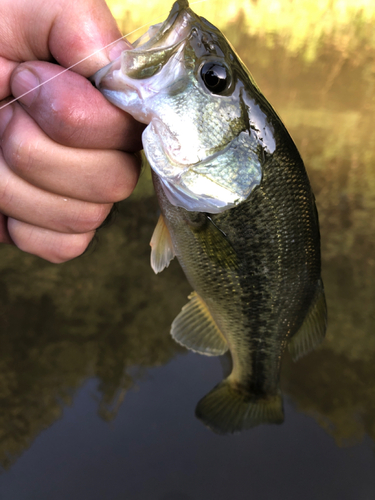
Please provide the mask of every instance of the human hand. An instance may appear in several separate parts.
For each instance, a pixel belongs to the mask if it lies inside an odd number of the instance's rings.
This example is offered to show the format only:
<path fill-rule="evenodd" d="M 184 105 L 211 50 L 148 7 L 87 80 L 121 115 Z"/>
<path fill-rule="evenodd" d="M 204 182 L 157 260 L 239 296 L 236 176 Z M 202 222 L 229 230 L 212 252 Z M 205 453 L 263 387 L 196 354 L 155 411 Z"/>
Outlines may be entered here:
<path fill-rule="evenodd" d="M 106 218 L 114 202 L 124 199 L 132 192 L 138 179 L 140 163 L 134 152 L 141 149 L 141 132 L 143 127 L 127 114 L 111 105 L 86 79 L 130 46 L 122 41 L 94 55 L 74 68 L 74 72 L 68 71 L 0 111 L 0 242 L 13 243 L 23 250 L 56 263 L 74 258 L 84 251 L 94 235 L 96 229 Z M 52 3 L 41 0 L 2 0 L 0 23 L 0 107 L 5 103 L 4 99 L 11 95 L 17 97 L 121 36 L 104 0 L 56 0 Z"/>

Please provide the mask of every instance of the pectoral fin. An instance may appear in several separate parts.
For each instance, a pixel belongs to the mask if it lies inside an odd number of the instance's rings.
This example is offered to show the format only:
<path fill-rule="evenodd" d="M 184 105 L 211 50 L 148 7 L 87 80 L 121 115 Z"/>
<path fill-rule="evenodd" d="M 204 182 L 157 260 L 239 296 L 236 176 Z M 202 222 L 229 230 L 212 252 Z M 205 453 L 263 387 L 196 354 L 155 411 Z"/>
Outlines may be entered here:
<path fill-rule="evenodd" d="M 203 228 L 196 230 L 195 233 L 204 254 L 212 261 L 214 265 L 220 268 L 236 270 L 238 267 L 239 261 L 236 253 L 229 239 L 215 224 L 211 218 L 206 215 L 206 222 Z"/>
<path fill-rule="evenodd" d="M 319 288 L 311 305 L 303 324 L 296 334 L 292 338 L 288 345 L 289 351 L 294 361 L 298 360 L 298 359 L 314 349 L 323 341 L 325 335 L 327 323 L 327 310 L 323 286 L 320 282 Z"/>
<path fill-rule="evenodd" d="M 153 270 L 156 274 L 160 272 L 168 266 L 170 262 L 175 256 L 175 254 L 170 234 L 165 224 L 164 219 L 162 215 L 160 215 L 159 219 L 154 231 L 150 242 L 151 250 L 151 266 Z"/>
<path fill-rule="evenodd" d="M 179 343 L 185 347 L 198 353 L 211 356 L 222 355 L 229 349 L 225 338 L 217 326 L 207 307 L 195 291 L 189 296 L 190 300 L 184 307 L 172 323 L 171 334 L 175 341 Z"/>

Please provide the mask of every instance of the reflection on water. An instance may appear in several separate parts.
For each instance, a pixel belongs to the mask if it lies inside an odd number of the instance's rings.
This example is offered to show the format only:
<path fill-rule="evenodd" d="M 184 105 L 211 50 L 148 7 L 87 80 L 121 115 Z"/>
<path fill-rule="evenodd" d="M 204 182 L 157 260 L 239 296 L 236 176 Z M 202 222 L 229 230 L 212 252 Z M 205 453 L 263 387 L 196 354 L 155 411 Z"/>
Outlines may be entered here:
<path fill-rule="evenodd" d="M 2 256 L 0 265 L 1 297 L 0 315 L 2 323 L 0 334 L 0 406 L 4 411 L 0 412 L 0 462 L 5 466 L 24 449 L 39 432 L 60 417 L 63 404 L 71 404 L 76 389 L 89 377 L 98 377 L 99 383 L 98 413 L 109 421 L 114 415 L 133 379 L 141 377 L 143 368 L 164 364 L 178 351 L 182 351 L 168 335 L 169 327 L 175 312 L 183 305 L 190 290 L 177 266 L 171 267 L 160 280 L 154 276 L 149 266 L 149 240 L 157 215 L 157 204 L 153 198 L 142 200 L 135 197 L 122 205 L 116 224 L 100 233 L 96 247 L 79 259 L 56 267 L 31 256 L 23 255 L 11 247 L 1 248 Z M 132 378 L 126 371 L 132 367 Z"/>
<path fill-rule="evenodd" d="M 261 35 L 239 33 L 238 25 L 230 24 L 225 31 L 250 69 L 263 92 L 278 111 L 298 146 L 304 159 L 317 200 L 321 224 L 323 273 L 329 312 L 329 326 L 326 340 L 320 349 L 295 364 L 285 358 L 282 376 L 282 390 L 288 394 L 298 410 L 311 416 L 341 444 L 350 444 L 361 439 L 365 433 L 375 440 L 375 346 L 373 305 L 375 301 L 375 132 L 373 127 L 375 70 L 373 47 L 364 45 L 358 57 L 350 48 L 342 49 L 328 37 L 316 47 L 314 61 L 307 61 L 302 53 L 290 52 L 276 37 L 270 46 Z M 165 364 L 180 348 L 168 337 L 170 323 L 185 302 L 190 289 L 175 262 L 159 276 L 154 276 L 149 267 L 149 240 L 157 218 L 157 205 L 150 193 L 149 179 L 146 174 L 136 195 L 123 203 L 116 221 L 111 227 L 100 232 L 96 246 L 81 258 L 60 266 L 50 265 L 7 246 L 0 247 L 0 315 L 2 327 L 0 333 L 0 417 L 0 461 L 6 467 L 33 442 L 40 431 L 61 417 L 61 407 L 72 402 L 76 390 L 88 378 L 95 377 L 99 380 L 97 410 L 104 419 L 114 418 L 127 390 L 144 376 L 145 368 Z"/>

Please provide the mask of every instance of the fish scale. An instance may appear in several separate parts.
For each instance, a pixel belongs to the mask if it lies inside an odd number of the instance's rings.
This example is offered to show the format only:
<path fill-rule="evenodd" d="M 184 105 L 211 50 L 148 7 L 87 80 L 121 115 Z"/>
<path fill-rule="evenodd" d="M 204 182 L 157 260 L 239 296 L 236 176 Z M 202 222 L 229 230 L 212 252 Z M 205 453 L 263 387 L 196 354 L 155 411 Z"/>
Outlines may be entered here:
<path fill-rule="evenodd" d="M 295 360 L 323 341 L 326 328 L 326 307 L 321 274 L 319 225 L 314 198 L 302 159 L 281 120 L 261 93 L 248 71 L 220 31 L 192 11 L 185 0 L 175 3 L 167 20 L 135 44 L 135 48 L 97 73 L 95 83 L 108 99 L 148 125 L 142 135 L 145 152 L 152 170 L 155 188 L 162 213 L 151 241 L 151 263 L 155 273 L 163 270 L 176 255 L 194 291 L 172 324 L 170 332 L 176 341 L 195 352 L 211 356 L 231 353 L 232 371 L 197 404 L 196 414 L 211 430 L 222 434 L 236 432 L 263 423 L 280 423 L 284 420 L 282 397 L 279 385 L 281 360 L 287 346 Z M 155 71 L 159 61 L 164 61 L 159 70 Z"/>

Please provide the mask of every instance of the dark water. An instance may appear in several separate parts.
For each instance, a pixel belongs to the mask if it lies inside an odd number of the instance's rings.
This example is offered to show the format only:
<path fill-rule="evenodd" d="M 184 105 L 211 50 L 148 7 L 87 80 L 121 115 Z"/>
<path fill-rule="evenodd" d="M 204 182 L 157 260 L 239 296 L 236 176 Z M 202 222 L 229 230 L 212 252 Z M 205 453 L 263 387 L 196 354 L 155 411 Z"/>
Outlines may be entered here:
<path fill-rule="evenodd" d="M 143 177 L 136 194 L 122 204 L 114 225 L 100 231 L 95 246 L 81 258 L 57 267 L 3 245 L 0 249 L 0 460 L 3 470 L 0 480 L 0 500 L 88 499 L 93 500 L 182 500 L 241 499 L 369 500 L 375 498 L 375 312 L 375 135 L 373 121 L 375 106 L 375 62 L 373 50 L 363 47 L 361 51 L 342 51 L 327 40 L 322 42 L 315 61 L 307 63 L 301 55 L 291 55 L 276 37 L 271 46 L 262 39 L 241 35 L 237 27 L 227 27 L 227 35 L 235 44 L 267 98 L 275 106 L 293 136 L 304 159 L 316 197 L 321 222 L 323 273 L 329 310 L 329 326 L 326 340 L 320 349 L 294 364 L 286 354 L 282 372 L 282 386 L 285 397 L 285 423 L 280 426 L 262 426 L 235 436 L 219 437 L 204 428 L 194 417 L 195 404 L 223 377 L 220 360 L 187 353 L 169 338 L 169 325 L 186 301 L 190 288 L 176 262 L 160 275 L 154 276 L 149 266 L 149 241 L 159 213 L 147 173 Z"/>

